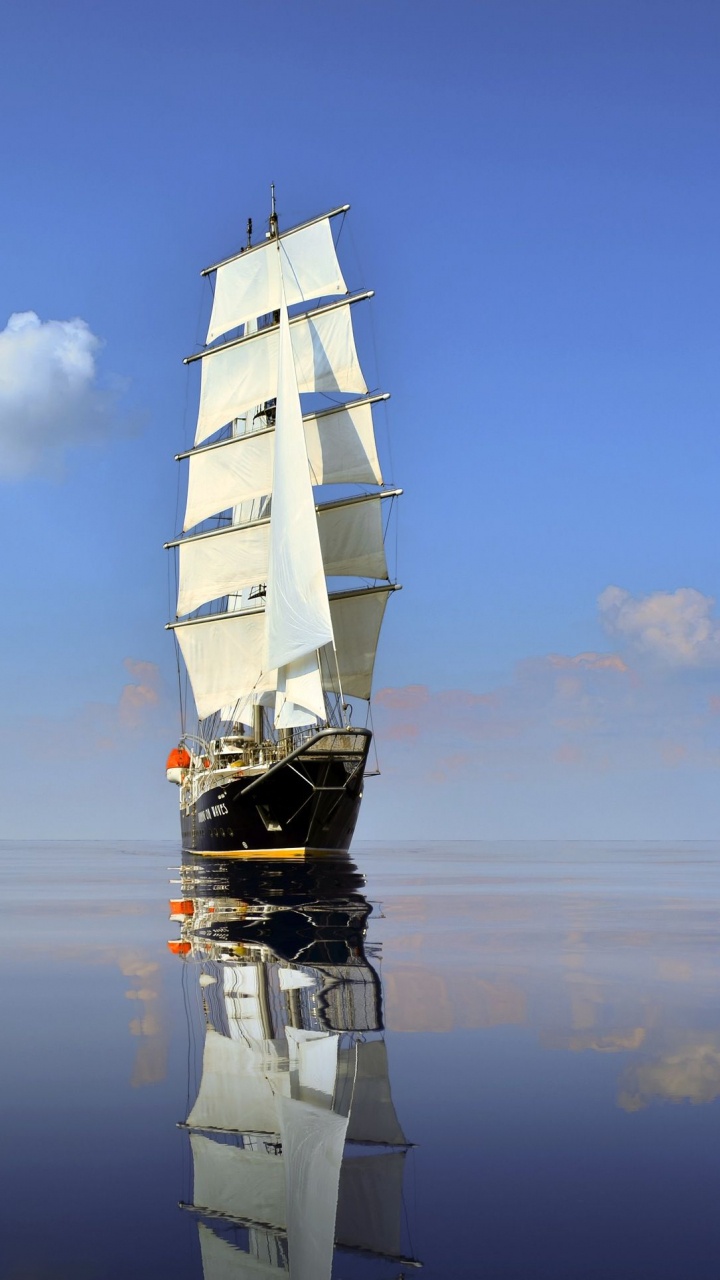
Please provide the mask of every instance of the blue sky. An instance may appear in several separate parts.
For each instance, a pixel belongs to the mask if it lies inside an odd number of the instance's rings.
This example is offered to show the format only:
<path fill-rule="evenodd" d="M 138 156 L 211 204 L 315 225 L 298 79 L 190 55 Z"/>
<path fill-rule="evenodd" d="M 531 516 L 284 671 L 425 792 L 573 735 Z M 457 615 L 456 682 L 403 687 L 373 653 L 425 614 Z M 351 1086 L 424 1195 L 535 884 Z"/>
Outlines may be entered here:
<path fill-rule="evenodd" d="M 376 676 L 381 778 L 367 787 L 361 836 L 714 836 L 720 816 L 720 628 L 716 620 L 718 436 L 718 165 L 720 122 L 720 14 L 713 3 L 621 0 L 350 1 L 261 4 L 129 2 L 120 7 L 32 1 L 1 13 L 0 330 L 13 314 L 34 311 L 43 323 L 82 320 L 71 349 L 84 360 L 70 404 L 43 377 L 33 339 L 18 365 L 17 333 L 0 335 L 0 506 L 5 553 L 1 736 L 10 795 L 4 835 L 172 837 L 178 819 L 163 764 L 178 729 L 164 542 L 176 529 L 176 453 L 190 435 L 197 385 L 180 360 L 199 343 L 210 299 L 198 271 L 242 243 L 246 218 L 265 219 L 272 180 L 284 226 L 346 201 L 353 205 L 339 247 L 349 286 L 377 290 L 371 313 L 361 316 L 359 346 L 368 381 L 390 391 L 391 480 L 404 486 L 398 573 L 405 589 L 390 605 Z M 39 793 L 34 760 L 49 761 Z M 607 605 L 611 585 L 628 594 Z"/>

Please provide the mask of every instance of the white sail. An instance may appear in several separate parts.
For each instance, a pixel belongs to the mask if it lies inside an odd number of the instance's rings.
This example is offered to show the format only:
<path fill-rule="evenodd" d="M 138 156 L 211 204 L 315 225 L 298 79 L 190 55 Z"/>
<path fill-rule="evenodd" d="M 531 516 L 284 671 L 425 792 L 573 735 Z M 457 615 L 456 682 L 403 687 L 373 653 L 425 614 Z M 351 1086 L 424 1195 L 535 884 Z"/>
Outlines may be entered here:
<path fill-rule="evenodd" d="M 339 1036 L 330 1034 L 325 1039 L 308 1041 L 300 1045 L 299 1062 L 299 1084 L 302 1089 L 326 1096 L 331 1103 L 333 1097 L 337 1072 L 338 1050 Z"/>
<path fill-rule="evenodd" d="M 252 693 L 239 699 L 234 703 L 218 709 L 221 719 L 227 721 L 236 721 L 252 727 L 254 719 L 254 707 L 259 706 L 274 707 L 276 695 L 275 690 L 269 690 L 258 693 Z"/>
<path fill-rule="evenodd" d="M 204 1280 L 283 1280 L 288 1274 L 285 1269 L 273 1266 L 234 1246 L 221 1238 L 202 1223 L 198 1223 L 198 1228 Z"/>
<path fill-rule="evenodd" d="M 281 991 L 288 991 L 317 986 L 316 978 L 302 970 L 279 967 L 277 971 L 279 986 Z"/>
<path fill-rule="evenodd" d="M 339 1034 L 324 1032 L 315 1032 L 289 1027 L 285 1028 L 290 1063 L 297 1069 L 299 1086 L 304 1089 L 326 1096 L 326 1105 L 330 1107 L 334 1095 L 338 1064 Z"/>
<path fill-rule="evenodd" d="M 201 1083 L 197 1099 L 187 1119 L 189 1128 L 220 1130 L 243 1133 L 276 1133 L 278 1124 L 275 1095 L 290 1093 L 290 1077 L 288 1071 L 282 1069 L 271 1051 L 269 1042 L 252 1045 L 240 1039 L 230 1039 L 209 1028 L 206 1035 Z"/>
<path fill-rule="evenodd" d="M 364 499 L 351 504 L 322 508 L 319 513 L 318 523 L 321 549 L 325 572 L 329 576 L 354 576 L 388 580 L 388 569 L 385 554 L 381 507 L 382 498 L 378 497 L 368 500 Z"/>
<path fill-rule="evenodd" d="M 287 306 L 325 296 L 347 293 L 335 250 L 329 220 L 326 218 L 257 246 L 228 262 L 219 266 L 216 273 L 215 293 L 207 340 L 210 344 L 219 336 L 250 320 L 280 309 L 281 299 L 276 264 L 278 248 L 282 257 Z"/>
<path fill-rule="evenodd" d="M 298 1070 L 299 1065 L 301 1044 L 311 1040 L 325 1040 L 329 1034 L 324 1031 L 316 1031 L 303 1028 L 297 1028 L 290 1026 L 285 1026 L 285 1033 L 288 1050 L 288 1057 L 291 1068 Z"/>
<path fill-rule="evenodd" d="M 374 436 L 371 402 L 364 401 L 314 415 L 307 415 L 304 420 L 307 450 L 313 484 L 346 483 L 382 483 L 382 475 Z"/>
<path fill-rule="evenodd" d="M 267 595 L 267 646 L 266 669 L 283 667 L 333 641 L 333 633 L 312 488 L 308 467 L 294 356 L 286 307 L 283 301 L 280 313 L 273 498 Z"/>
<path fill-rule="evenodd" d="M 286 1178 L 287 1232 L 293 1280 L 330 1280 L 331 1276 L 340 1173 L 348 1119 L 333 1112 L 298 1100 L 284 1097 L 278 1100 Z"/>
<path fill-rule="evenodd" d="M 179 582 L 177 614 L 182 617 L 207 602 L 269 580 L 270 521 L 264 520 L 242 525 L 233 525 L 179 542 Z M 388 573 L 385 555 L 381 511 L 382 498 L 365 498 L 321 508 L 316 512 L 324 573 L 329 576 L 358 576 L 387 580 Z M 277 519 L 278 505 L 276 500 L 275 509 Z"/>
<path fill-rule="evenodd" d="M 285 1174 L 282 1154 L 271 1153 L 245 1149 L 193 1133 L 190 1138 L 193 1157 L 194 1185 L 193 1199 L 195 1207 L 240 1220 L 266 1225 L 276 1230 L 284 1230 L 286 1225 Z"/>
<path fill-rule="evenodd" d="M 325 719 L 324 713 L 313 711 L 284 697 L 279 689 L 276 697 L 275 726 L 278 729 L 302 728 L 307 726 L 316 725 L 318 718 Z"/>
<path fill-rule="evenodd" d="M 263 689 L 274 688 L 272 673 L 263 674 L 263 658 L 265 647 L 265 615 L 263 609 L 190 623 L 176 628 L 176 634 L 190 678 L 198 714 L 201 719 L 227 705 L 231 705 L 244 695 Z"/>
<path fill-rule="evenodd" d="M 391 1152 L 380 1154 L 346 1158 L 342 1165 L 335 1236 L 338 1244 L 388 1255 L 399 1255 L 401 1246 L 402 1194 L 405 1152 Z"/>
<path fill-rule="evenodd" d="M 367 699 L 387 593 L 374 587 L 365 599 L 350 592 L 328 594 L 327 579 L 354 577 L 380 583 L 390 581 L 383 542 L 382 498 L 393 494 L 370 494 L 314 508 L 313 485 L 383 483 L 373 428 L 372 403 L 387 397 L 368 394 L 356 352 L 350 306 L 371 294 L 346 295 L 327 216 L 245 251 L 216 266 L 216 291 L 208 341 L 243 325 L 244 334 L 187 359 L 201 361 L 201 389 L 195 448 L 180 456 L 189 458 L 188 492 L 183 531 L 187 534 L 213 516 L 232 512 L 228 527 L 196 533 L 166 545 L 178 547 L 179 587 L 175 628 L 201 720 L 219 712 L 224 719 L 257 724 L 256 706 L 275 707 L 275 728 L 291 730 L 327 721 L 326 693 Z M 355 395 L 365 398 L 301 416 L 301 393 Z M 341 298 L 289 318 L 288 307 L 332 296 Z M 194 611 L 227 599 L 226 612 L 191 619 Z M 232 438 L 207 444 L 208 439 L 232 423 Z M 278 312 L 279 321 L 258 329 L 258 318 Z"/>
<path fill-rule="evenodd" d="M 271 326 L 241 341 L 208 353 L 202 360 L 200 404 L 195 443 L 199 443 L 255 405 L 278 395 L 278 360 L 280 335 L 278 326 Z M 367 390 L 356 352 L 348 302 L 294 319 L 290 327 L 298 390 L 302 392 L 344 392 L 365 394 Z"/>
<path fill-rule="evenodd" d="M 261 1068 L 261 1074 L 265 1074 L 266 1061 L 282 1056 L 284 1047 L 266 1037 L 266 1021 L 263 1017 L 263 1001 L 261 996 L 262 975 L 258 964 L 225 964 L 222 969 L 224 1002 L 230 1038 L 245 1041 L 249 1038 Z"/>
<path fill-rule="evenodd" d="M 175 630 L 188 671 L 199 717 L 203 719 L 224 707 L 229 711 L 239 702 L 272 704 L 277 686 L 277 671 L 263 671 L 265 624 L 264 609 L 225 614 L 178 625 Z M 369 699 L 379 633 L 390 588 L 378 587 L 351 593 L 337 593 L 329 596 L 343 693 L 358 698 Z M 337 671 L 332 646 L 323 650 L 323 683 L 326 690 L 337 692 Z M 271 690 L 273 697 L 263 696 Z"/>
<path fill-rule="evenodd" d="M 188 488 L 184 528 L 185 532 L 209 517 L 248 500 L 270 494 L 272 490 L 274 435 L 272 429 L 242 434 L 189 455 Z M 382 478 L 374 436 L 371 404 L 367 401 L 316 415 L 307 415 L 303 419 L 308 460 L 313 484 L 348 483 L 382 484 Z"/>
<path fill-rule="evenodd" d="M 231 593 L 240 592 L 242 588 L 265 582 L 267 578 L 270 537 L 269 520 L 241 526 L 230 526 L 211 535 L 203 535 L 179 544 L 179 582 L 177 611 L 178 616 L 187 615 L 202 604 Z"/>
<path fill-rule="evenodd" d="M 350 1053 L 351 1057 L 355 1057 L 355 1075 L 348 1133 L 348 1139 L 368 1143 L 385 1143 L 393 1145 L 405 1145 L 406 1139 L 397 1117 L 391 1095 L 386 1045 L 381 1039 L 358 1043 Z"/>
<path fill-rule="evenodd" d="M 268 430 L 236 436 L 221 445 L 203 450 L 189 457 L 187 504 L 183 529 L 186 531 L 208 518 L 248 500 L 270 494 L 272 489 L 272 469 L 274 434 Z"/>
<path fill-rule="evenodd" d="M 331 612 L 340 677 L 344 695 L 366 699 L 370 698 L 373 671 L 380 630 L 389 592 L 379 590 L 359 593 L 355 595 L 330 597 Z M 328 671 L 327 688 L 334 689 L 333 678 L 335 670 L 333 653 L 326 649 Z"/>
<path fill-rule="evenodd" d="M 313 652 L 279 669 L 278 673 L 275 709 L 275 724 L 278 729 L 284 728 L 299 727 L 314 723 L 316 719 L 325 720 L 326 712 L 322 682 L 316 653 Z"/>

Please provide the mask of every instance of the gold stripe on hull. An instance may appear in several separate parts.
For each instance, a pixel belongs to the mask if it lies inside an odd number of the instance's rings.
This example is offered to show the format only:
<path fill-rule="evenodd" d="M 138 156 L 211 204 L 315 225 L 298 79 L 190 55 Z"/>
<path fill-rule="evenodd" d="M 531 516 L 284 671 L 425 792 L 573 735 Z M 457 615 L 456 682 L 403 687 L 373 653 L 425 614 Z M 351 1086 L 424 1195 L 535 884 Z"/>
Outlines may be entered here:
<path fill-rule="evenodd" d="M 348 851 L 344 849 L 326 848 L 307 847 L 227 850 L 208 850 L 183 848 L 183 852 L 198 856 L 213 858 L 254 859 L 294 859 L 298 860 L 308 857 L 343 854 Z"/>

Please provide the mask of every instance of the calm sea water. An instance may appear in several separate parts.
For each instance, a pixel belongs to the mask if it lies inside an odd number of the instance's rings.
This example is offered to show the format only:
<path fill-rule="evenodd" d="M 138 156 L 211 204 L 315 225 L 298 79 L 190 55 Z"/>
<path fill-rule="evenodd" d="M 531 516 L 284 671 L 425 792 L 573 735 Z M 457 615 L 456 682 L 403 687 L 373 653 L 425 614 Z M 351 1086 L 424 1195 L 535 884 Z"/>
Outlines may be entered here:
<path fill-rule="evenodd" d="M 334 1280 L 396 1280 L 401 1276 L 482 1277 L 494 1280 L 717 1277 L 720 1267 L 720 845 L 483 844 L 354 846 L 351 862 L 329 866 L 184 864 L 175 845 L 4 842 L 2 849 L 1 1255 L 1 1280 L 253 1279 L 323 1280 L 317 1257 L 331 1258 Z M 275 1104 L 283 1124 L 282 1142 L 258 1117 Z"/>

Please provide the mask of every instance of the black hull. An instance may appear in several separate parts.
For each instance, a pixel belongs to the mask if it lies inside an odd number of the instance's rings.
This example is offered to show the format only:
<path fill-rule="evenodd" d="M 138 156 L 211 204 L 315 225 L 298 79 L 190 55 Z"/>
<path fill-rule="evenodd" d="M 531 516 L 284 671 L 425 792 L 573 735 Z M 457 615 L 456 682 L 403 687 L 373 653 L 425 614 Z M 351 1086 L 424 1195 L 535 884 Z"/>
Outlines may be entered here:
<path fill-rule="evenodd" d="M 186 809 L 181 808 L 182 847 L 187 852 L 242 857 L 301 857 L 307 854 L 348 850 L 355 827 L 363 792 L 365 767 L 372 734 L 367 730 L 336 731 L 326 729 L 261 776 L 225 777 Z"/>

